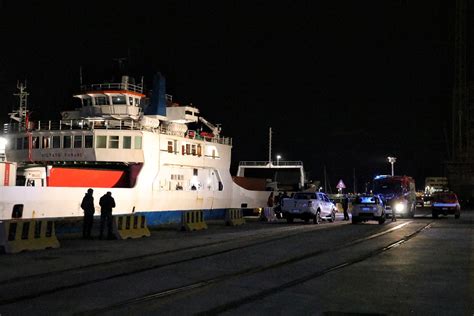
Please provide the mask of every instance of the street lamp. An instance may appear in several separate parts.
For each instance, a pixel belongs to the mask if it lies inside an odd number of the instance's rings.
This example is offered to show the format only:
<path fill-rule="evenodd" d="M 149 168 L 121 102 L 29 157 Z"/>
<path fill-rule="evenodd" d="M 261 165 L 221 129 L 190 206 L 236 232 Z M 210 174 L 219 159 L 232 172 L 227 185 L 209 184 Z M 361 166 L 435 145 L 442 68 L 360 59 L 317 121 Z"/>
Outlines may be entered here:
<path fill-rule="evenodd" d="M 391 175 L 394 176 L 394 163 L 395 163 L 397 158 L 395 157 L 389 157 L 391 156 L 387 157 L 388 161 L 391 165 Z"/>
<path fill-rule="evenodd" d="M 279 165 L 279 160 L 282 158 L 281 155 L 277 155 L 276 157 L 277 161 L 277 165 Z"/>

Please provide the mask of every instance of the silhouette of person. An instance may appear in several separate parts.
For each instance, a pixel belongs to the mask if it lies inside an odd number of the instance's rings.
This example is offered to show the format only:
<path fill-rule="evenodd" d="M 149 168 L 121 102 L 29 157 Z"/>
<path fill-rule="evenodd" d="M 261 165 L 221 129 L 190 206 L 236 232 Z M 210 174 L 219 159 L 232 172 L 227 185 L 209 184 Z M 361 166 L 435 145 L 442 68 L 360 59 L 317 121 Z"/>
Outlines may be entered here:
<path fill-rule="evenodd" d="M 102 239 L 103 237 L 104 226 L 107 225 L 107 237 L 108 239 L 112 239 L 114 238 L 112 230 L 112 223 L 113 219 L 112 214 L 112 209 L 116 206 L 114 198 L 112 196 L 111 192 L 108 192 L 100 198 L 99 205 L 101 206 L 101 210 L 100 233 L 100 237 L 98 238 Z"/>
<path fill-rule="evenodd" d="M 95 212 L 93 193 L 93 189 L 89 188 L 85 194 L 83 198 L 81 203 L 81 207 L 84 211 L 83 224 L 83 238 L 86 239 L 92 239 L 91 234 L 91 232 L 93 224 L 93 216 Z"/>
<path fill-rule="evenodd" d="M 267 202 L 267 206 L 269 207 L 273 207 L 274 205 L 274 192 L 272 191 L 269 196 Z"/>
<path fill-rule="evenodd" d="M 348 209 L 349 200 L 347 196 L 345 196 L 342 201 L 342 205 L 344 216 L 344 220 L 349 220 Z"/>

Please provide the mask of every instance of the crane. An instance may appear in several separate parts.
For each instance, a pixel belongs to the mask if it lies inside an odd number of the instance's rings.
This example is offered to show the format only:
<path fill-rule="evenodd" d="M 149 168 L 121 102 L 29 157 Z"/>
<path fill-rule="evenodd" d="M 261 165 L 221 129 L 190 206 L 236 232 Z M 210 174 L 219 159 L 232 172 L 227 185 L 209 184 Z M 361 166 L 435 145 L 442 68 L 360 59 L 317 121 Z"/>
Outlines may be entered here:
<path fill-rule="evenodd" d="M 202 117 L 199 117 L 199 120 L 203 123 L 208 127 L 209 127 L 214 135 L 215 136 L 219 136 L 221 130 L 221 126 L 220 128 L 219 124 L 215 125 L 211 123 Z"/>

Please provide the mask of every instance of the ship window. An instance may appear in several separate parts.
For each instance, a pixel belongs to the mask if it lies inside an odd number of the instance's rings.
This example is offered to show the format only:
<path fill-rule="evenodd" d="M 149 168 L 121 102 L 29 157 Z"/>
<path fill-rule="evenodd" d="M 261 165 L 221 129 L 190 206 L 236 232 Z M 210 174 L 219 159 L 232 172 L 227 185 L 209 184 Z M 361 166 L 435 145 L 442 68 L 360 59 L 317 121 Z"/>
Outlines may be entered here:
<path fill-rule="evenodd" d="M 63 148 L 71 148 L 71 137 L 70 135 L 67 135 L 63 136 Z"/>
<path fill-rule="evenodd" d="M 190 153 L 190 144 L 186 144 L 186 154 L 189 155 Z"/>
<path fill-rule="evenodd" d="M 85 135 L 85 146 L 83 147 L 88 148 L 93 148 L 93 136 L 91 135 Z"/>
<path fill-rule="evenodd" d="M 129 97 L 129 105 L 133 105 L 133 97 Z"/>
<path fill-rule="evenodd" d="M 140 99 L 139 98 L 135 98 L 135 105 L 137 105 L 138 106 L 140 102 Z"/>
<path fill-rule="evenodd" d="M 83 106 L 92 106 L 92 98 L 90 97 L 83 97 L 82 102 L 83 100 Z"/>
<path fill-rule="evenodd" d="M 52 147 L 55 148 L 60 148 L 61 146 L 60 141 L 60 139 L 61 141 L 60 136 L 53 136 L 52 139 Z"/>
<path fill-rule="evenodd" d="M 134 148 L 137 149 L 142 149 L 142 136 L 135 136 L 134 141 Z"/>
<path fill-rule="evenodd" d="M 105 96 L 98 96 L 100 97 L 96 97 L 95 100 L 96 105 L 108 105 L 108 98 Z"/>
<path fill-rule="evenodd" d="M 192 146 L 192 155 L 196 155 L 196 146 L 194 143 Z"/>
<path fill-rule="evenodd" d="M 16 141 L 16 149 L 19 150 L 23 149 L 23 138 L 17 138 Z"/>
<path fill-rule="evenodd" d="M 96 148 L 106 148 L 106 144 L 107 138 L 106 136 L 97 136 L 96 139 Z"/>
<path fill-rule="evenodd" d="M 198 144 L 197 147 L 197 155 L 200 157 L 202 154 L 202 148 L 200 144 Z"/>
<path fill-rule="evenodd" d="M 191 115 L 191 117 L 194 113 L 192 111 L 186 110 L 185 113 L 185 115 Z"/>
<path fill-rule="evenodd" d="M 109 136 L 109 139 L 108 148 L 112 148 L 114 149 L 119 148 L 119 136 Z"/>
<path fill-rule="evenodd" d="M 40 144 L 39 139 L 39 137 L 35 136 L 36 137 L 32 137 L 32 148 L 37 149 L 38 149 Z"/>
<path fill-rule="evenodd" d="M 126 149 L 131 149 L 131 136 L 124 136 L 123 139 L 123 148 Z"/>
<path fill-rule="evenodd" d="M 29 148 L 29 144 L 28 137 L 24 137 L 23 140 L 23 144 L 22 149 L 27 149 Z"/>
<path fill-rule="evenodd" d="M 126 104 L 126 100 L 124 96 L 112 96 L 112 103 L 115 104 Z"/>
<path fill-rule="evenodd" d="M 198 176 L 198 169 L 194 168 L 193 169 L 193 176 Z"/>
<path fill-rule="evenodd" d="M 168 144 L 167 149 L 169 153 L 173 153 L 173 143 L 172 141 L 168 141 Z"/>
<path fill-rule="evenodd" d="M 42 148 L 48 149 L 49 147 L 50 149 L 50 143 L 51 137 L 49 136 L 45 136 L 43 137 Z"/>
<path fill-rule="evenodd" d="M 82 148 L 82 135 L 74 135 L 74 148 Z"/>

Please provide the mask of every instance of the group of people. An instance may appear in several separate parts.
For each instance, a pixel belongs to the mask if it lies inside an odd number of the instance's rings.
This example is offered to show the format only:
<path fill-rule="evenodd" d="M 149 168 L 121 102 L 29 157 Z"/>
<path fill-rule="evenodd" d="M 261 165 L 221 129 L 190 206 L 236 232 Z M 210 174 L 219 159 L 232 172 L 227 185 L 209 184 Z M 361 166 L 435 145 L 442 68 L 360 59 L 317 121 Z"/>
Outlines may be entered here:
<path fill-rule="evenodd" d="M 113 221 L 112 213 L 112 209 L 116 206 L 115 201 L 113 197 L 111 192 L 108 192 L 102 196 L 99 201 L 99 204 L 101 208 L 100 231 L 99 239 L 103 239 L 103 235 L 105 226 L 107 226 L 107 239 L 114 239 L 112 227 Z M 83 230 L 83 239 L 92 239 L 91 232 L 93 224 L 93 218 L 95 211 L 93 192 L 93 189 L 89 188 L 85 194 L 81 203 L 81 207 L 84 211 Z"/>
<path fill-rule="evenodd" d="M 288 198 L 289 197 L 287 193 L 288 192 L 279 192 L 279 194 L 275 196 L 273 191 L 272 191 L 269 196 L 267 202 L 267 207 L 273 207 L 273 210 L 277 218 L 282 218 L 281 211 L 281 202 L 284 198 Z"/>

